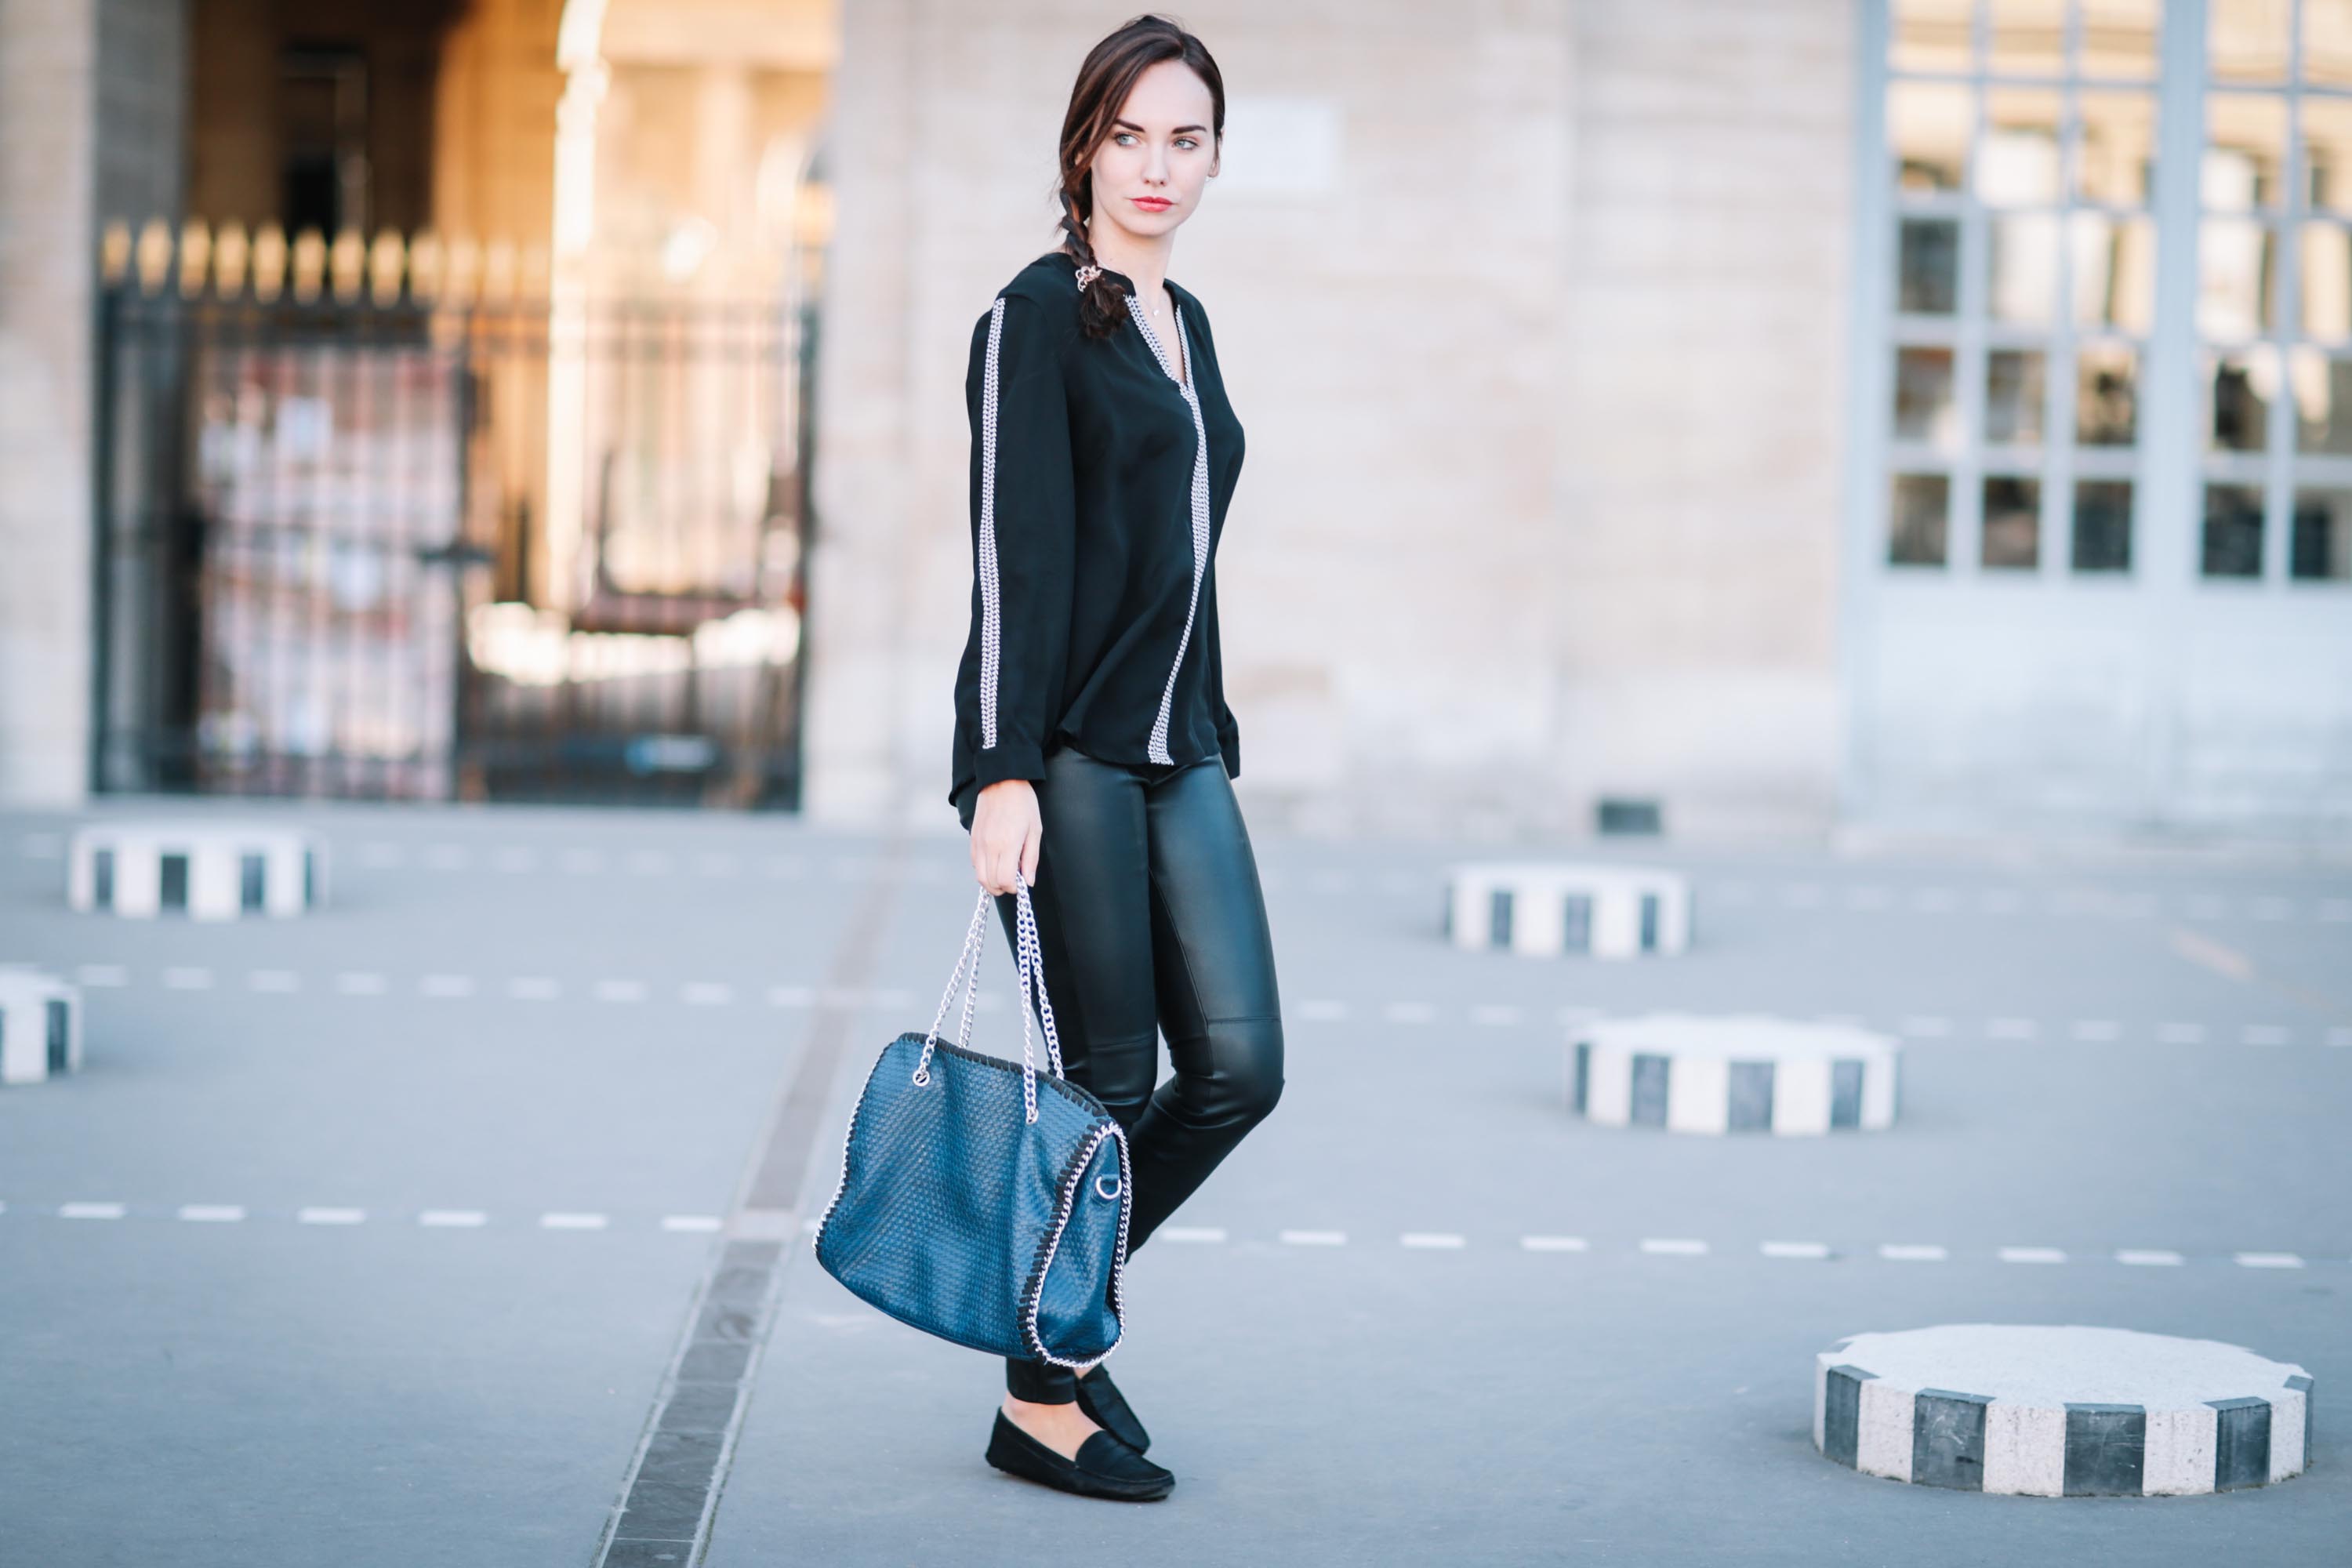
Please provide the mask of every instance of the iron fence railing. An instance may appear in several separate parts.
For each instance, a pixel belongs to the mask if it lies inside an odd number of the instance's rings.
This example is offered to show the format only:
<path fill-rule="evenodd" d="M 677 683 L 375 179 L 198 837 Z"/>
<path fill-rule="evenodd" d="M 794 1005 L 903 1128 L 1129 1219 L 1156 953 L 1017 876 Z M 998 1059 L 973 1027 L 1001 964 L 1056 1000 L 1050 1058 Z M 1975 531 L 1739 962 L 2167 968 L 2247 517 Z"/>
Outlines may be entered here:
<path fill-rule="evenodd" d="M 797 805 L 812 310 L 793 268 L 780 268 L 776 298 L 598 299 L 555 278 L 533 252 L 383 238 L 373 245 L 187 226 L 108 237 L 97 321 L 94 779 L 99 789 L 406 798 Z"/>

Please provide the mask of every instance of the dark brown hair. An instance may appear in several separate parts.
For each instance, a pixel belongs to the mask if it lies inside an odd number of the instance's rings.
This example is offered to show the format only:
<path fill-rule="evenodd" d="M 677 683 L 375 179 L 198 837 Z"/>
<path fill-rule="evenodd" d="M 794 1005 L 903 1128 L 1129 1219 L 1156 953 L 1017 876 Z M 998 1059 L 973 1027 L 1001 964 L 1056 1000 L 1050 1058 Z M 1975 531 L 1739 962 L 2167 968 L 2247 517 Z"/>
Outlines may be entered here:
<path fill-rule="evenodd" d="M 1096 45 L 1082 63 L 1071 95 L 1060 139 L 1058 192 L 1065 249 L 1084 265 L 1097 265 L 1086 226 L 1092 216 L 1091 164 L 1137 79 L 1149 67 L 1166 60 L 1180 60 L 1201 77 L 1212 94 L 1212 134 L 1220 144 L 1225 109 L 1221 73 L 1202 40 L 1168 17 L 1148 13 L 1131 18 Z M 1106 276 L 1097 276 L 1081 294 L 1081 327 L 1089 337 L 1106 337 L 1126 315 L 1119 288 Z"/>

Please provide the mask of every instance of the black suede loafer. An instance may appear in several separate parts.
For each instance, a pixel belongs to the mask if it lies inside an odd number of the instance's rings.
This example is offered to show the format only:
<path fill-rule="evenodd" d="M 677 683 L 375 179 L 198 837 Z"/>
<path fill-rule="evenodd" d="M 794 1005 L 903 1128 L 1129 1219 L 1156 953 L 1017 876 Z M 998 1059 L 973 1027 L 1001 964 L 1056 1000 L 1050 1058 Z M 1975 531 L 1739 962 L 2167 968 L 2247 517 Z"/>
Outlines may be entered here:
<path fill-rule="evenodd" d="M 1066 1458 L 1013 1423 L 1000 1409 L 997 1413 L 985 1457 L 992 1466 L 1013 1475 L 1079 1495 L 1127 1500 L 1158 1500 L 1167 1496 L 1175 1480 L 1171 1472 L 1146 1459 L 1108 1431 L 1094 1432 L 1082 1443 L 1074 1459 Z"/>
<path fill-rule="evenodd" d="M 1076 1403 L 1083 1413 L 1139 1454 L 1147 1452 L 1151 1439 L 1103 1365 L 1099 1365 L 1076 1379 Z"/>

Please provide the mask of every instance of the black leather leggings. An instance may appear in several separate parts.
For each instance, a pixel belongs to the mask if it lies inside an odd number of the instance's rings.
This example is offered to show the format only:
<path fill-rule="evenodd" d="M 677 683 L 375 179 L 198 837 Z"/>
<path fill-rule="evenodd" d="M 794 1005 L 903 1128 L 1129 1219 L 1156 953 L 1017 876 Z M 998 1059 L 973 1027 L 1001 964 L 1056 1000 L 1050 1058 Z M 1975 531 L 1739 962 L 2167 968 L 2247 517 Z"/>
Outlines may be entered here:
<path fill-rule="evenodd" d="M 1064 745 L 1045 757 L 1046 779 L 1034 784 L 1044 827 L 1032 891 L 1045 978 L 1068 1079 L 1090 1090 L 1128 1132 L 1133 1191 L 1128 1245 L 1130 1256 L 1276 1104 L 1283 1088 L 1283 1036 L 1271 940 L 1252 847 L 1221 755 L 1189 764 L 1133 766 L 1099 762 Z M 1075 1374 L 1040 1361 L 1008 1360 L 1007 1389 L 1016 1397 L 1044 1404 L 1075 1399 Z M 1017 899 L 1005 893 L 996 900 L 1009 945 L 1016 943 Z M 1175 1074 L 1156 1088 L 1159 1033 L 1167 1037 Z"/>

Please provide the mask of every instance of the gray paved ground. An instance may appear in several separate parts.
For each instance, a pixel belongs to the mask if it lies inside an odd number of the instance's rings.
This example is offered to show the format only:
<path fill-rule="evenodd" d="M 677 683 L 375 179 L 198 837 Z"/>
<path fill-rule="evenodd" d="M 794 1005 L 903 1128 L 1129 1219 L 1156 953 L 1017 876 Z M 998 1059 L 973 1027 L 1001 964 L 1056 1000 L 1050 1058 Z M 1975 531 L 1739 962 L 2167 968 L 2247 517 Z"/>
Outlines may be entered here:
<path fill-rule="evenodd" d="M 992 1364 L 880 1319 L 792 1247 L 710 1531 L 709 1563 L 1017 1562 L 1091 1550 L 1135 1563 L 1910 1563 L 1933 1553 L 2038 1563 L 2345 1562 L 2352 1513 L 2335 1391 L 2351 1385 L 2352 873 L 2248 861 L 2049 865 L 1662 849 L 1696 879 L 1701 949 L 1631 966 L 1452 952 L 1437 938 L 1446 851 L 1261 837 L 1291 1053 L 1283 1105 L 1135 1262 L 1120 1371 L 1180 1488 L 1150 1508 L 1079 1502 L 997 1476 L 978 1458 L 998 1384 Z M 878 889 L 879 843 L 778 820 L 610 814 L 264 807 L 324 829 L 335 853 L 334 908 L 300 923 L 142 926 L 65 911 L 59 817 L 0 816 L 0 955 L 79 973 L 89 989 L 91 1063 L 79 1079 L 0 1096 L 0 1563 L 587 1564 L 595 1554 L 754 1148 L 830 1005 L 849 1029 L 804 1190 L 828 1197 L 841 1118 L 880 1044 L 929 1020 L 971 903 L 961 834 L 919 837 Z M 2016 1500 L 1910 1489 L 1831 1466 L 1809 1444 L 1811 1353 L 1841 1334 L 1955 1321 L 2082 1321 L 2220 1338 L 2305 1365 L 2317 1378 L 2315 1467 L 2279 1488 L 2196 1500 Z M 1586 1127 L 1563 1113 L 1563 1016 L 1662 1005 L 1853 1016 L 1910 1039 L 1898 1129 L 1822 1140 L 1699 1139 Z M 992 928 L 980 1045 L 1017 1049 L 1008 962 Z M 887 919 L 854 994 L 835 992 L 850 910 L 876 897 Z M 1826 1244 L 1823 1258 L 1767 1256 L 1789 1241 Z M 2061 1249 L 2063 1263 L 2005 1260 L 2023 1247 Z"/>

